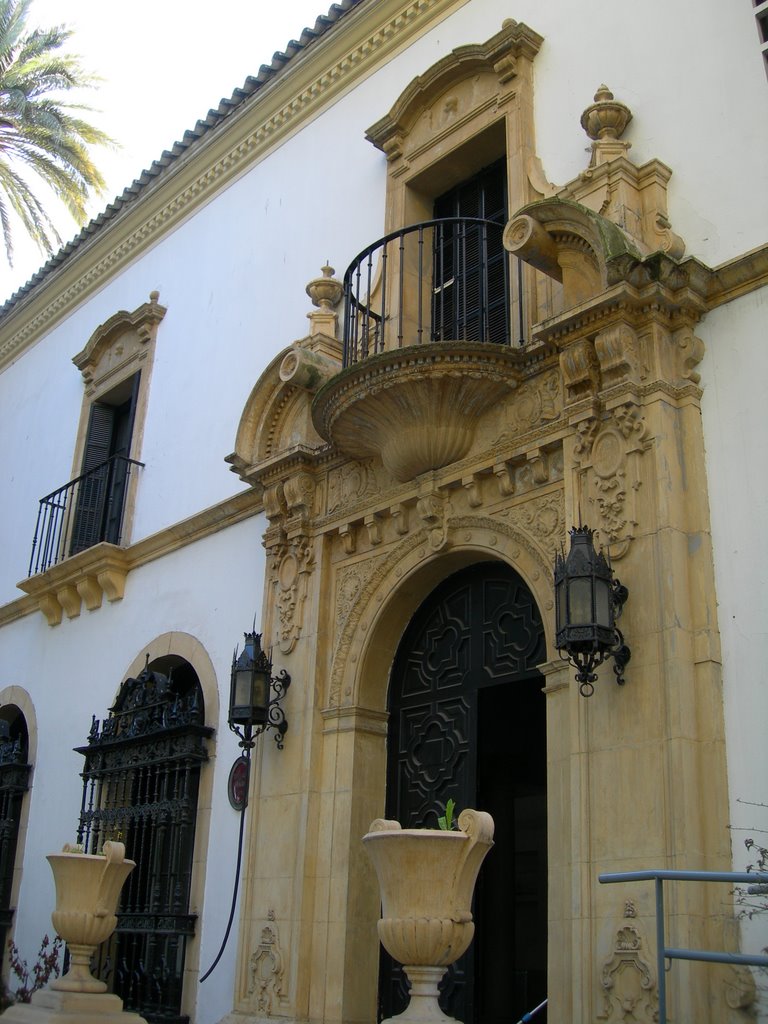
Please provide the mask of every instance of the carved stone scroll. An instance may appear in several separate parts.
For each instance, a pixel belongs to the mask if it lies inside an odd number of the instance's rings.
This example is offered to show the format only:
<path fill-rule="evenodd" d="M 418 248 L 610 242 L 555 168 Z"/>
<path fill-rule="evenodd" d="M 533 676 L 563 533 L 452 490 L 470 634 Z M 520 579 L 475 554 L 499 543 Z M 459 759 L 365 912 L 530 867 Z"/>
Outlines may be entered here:
<path fill-rule="evenodd" d="M 600 981 L 604 999 L 604 1010 L 597 1018 L 611 1024 L 651 1024 L 658 1019 L 658 1002 L 655 983 L 650 965 L 643 955 L 644 940 L 640 928 L 629 920 L 636 919 L 636 910 L 631 900 L 625 904 L 624 919 L 615 936 L 612 953 L 605 961 L 601 972 Z"/>
<path fill-rule="evenodd" d="M 580 464 L 580 485 L 581 507 L 586 518 L 586 509 L 590 507 L 590 522 L 595 522 L 603 542 L 609 544 L 612 558 L 619 559 L 626 554 L 636 531 L 638 508 L 637 493 L 641 485 L 640 458 L 646 446 L 646 425 L 637 406 L 630 403 L 616 408 L 609 419 L 601 424 L 594 420 L 583 420 L 578 427 L 579 435 L 574 448 L 575 457 Z"/>
<path fill-rule="evenodd" d="M 293 650 L 300 635 L 303 622 L 303 612 L 309 586 L 309 578 L 315 564 L 313 542 L 305 536 L 298 536 L 290 541 L 277 544 L 272 551 L 272 576 L 275 595 L 275 603 L 278 613 L 278 645 L 281 652 L 286 655 Z"/>
<path fill-rule="evenodd" d="M 506 509 L 499 514 L 513 526 L 535 538 L 547 554 L 549 560 L 553 563 L 565 531 L 564 493 L 559 491 L 528 501 L 518 506 Z"/>
<path fill-rule="evenodd" d="M 277 925 L 271 923 L 262 929 L 260 943 L 249 959 L 249 975 L 248 994 L 258 1012 L 270 1017 L 286 999 L 283 986 L 285 969 L 283 953 L 280 946 Z"/>

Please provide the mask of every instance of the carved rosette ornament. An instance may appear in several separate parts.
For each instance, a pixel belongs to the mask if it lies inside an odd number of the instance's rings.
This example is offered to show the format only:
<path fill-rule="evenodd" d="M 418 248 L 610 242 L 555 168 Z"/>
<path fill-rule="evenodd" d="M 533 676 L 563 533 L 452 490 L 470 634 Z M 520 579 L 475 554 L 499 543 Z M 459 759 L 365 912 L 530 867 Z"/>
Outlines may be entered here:
<path fill-rule="evenodd" d="M 636 912 L 633 902 L 629 899 L 625 905 L 623 921 L 615 935 L 612 954 L 605 960 L 601 973 L 600 982 L 604 998 L 604 1010 L 597 1018 L 611 1024 L 650 1024 L 658 1020 L 658 1002 L 655 983 L 650 964 L 643 956 L 644 942 L 641 930 L 635 922 Z"/>
<path fill-rule="evenodd" d="M 249 960 L 249 979 L 248 992 L 256 1011 L 270 1017 L 286 999 L 283 986 L 285 969 L 283 954 L 280 945 L 277 925 L 271 921 L 261 932 L 261 941 Z"/>
<path fill-rule="evenodd" d="M 558 491 L 502 511 L 498 514 L 505 519 L 513 526 L 534 538 L 546 553 L 549 560 L 553 563 L 560 546 L 562 537 L 565 531 L 565 507 L 563 490 Z"/>
<path fill-rule="evenodd" d="M 597 523 L 600 536 L 609 547 L 612 558 L 619 559 L 627 553 L 637 527 L 638 502 L 637 493 L 641 485 L 640 458 L 647 446 L 646 425 L 637 406 L 629 403 L 613 410 L 610 418 L 602 423 L 593 418 L 583 421 L 577 427 L 578 435 L 574 447 L 574 455 L 578 465 L 580 502 L 583 516 L 587 516 L 586 510 L 590 507 L 589 519 Z"/>

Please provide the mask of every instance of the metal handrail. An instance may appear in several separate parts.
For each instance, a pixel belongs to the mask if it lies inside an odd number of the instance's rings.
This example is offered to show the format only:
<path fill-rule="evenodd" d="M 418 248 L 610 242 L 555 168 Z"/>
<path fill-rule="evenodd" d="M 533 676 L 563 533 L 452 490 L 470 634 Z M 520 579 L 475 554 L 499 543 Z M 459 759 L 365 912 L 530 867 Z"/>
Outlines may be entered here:
<path fill-rule="evenodd" d="M 679 881 L 742 883 L 753 882 L 768 883 L 768 872 L 716 872 L 669 870 L 649 870 L 645 871 L 599 874 L 598 879 L 601 884 L 621 883 L 635 881 L 655 881 L 656 900 L 657 969 L 659 998 L 659 1024 L 667 1024 L 666 1003 L 666 959 L 678 959 L 751 966 L 768 967 L 768 956 L 753 955 L 670 947 L 666 947 L 664 929 L 664 903 L 663 884 L 664 880 Z"/>
<path fill-rule="evenodd" d="M 344 367 L 386 350 L 431 341 L 480 341 L 511 344 L 510 310 L 513 296 L 518 308 L 517 342 L 523 345 L 522 263 L 504 250 L 502 242 L 504 223 L 484 219 L 455 217 L 426 221 L 392 232 L 363 249 L 346 270 L 342 283 L 345 302 L 344 331 Z M 512 274 L 513 262 L 518 273 Z M 502 311 L 491 317 L 492 310 Z"/>
<path fill-rule="evenodd" d="M 106 539 L 107 523 L 110 518 L 115 525 L 111 528 L 113 543 L 120 543 L 125 494 L 134 467 L 144 467 L 144 463 L 121 455 L 114 455 L 40 499 L 28 571 L 28 577 L 45 571 L 65 558 Z M 123 491 L 118 495 L 116 484 L 119 479 Z M 119 477 L 119 470 L 125 471 L 123 477 Z"/>

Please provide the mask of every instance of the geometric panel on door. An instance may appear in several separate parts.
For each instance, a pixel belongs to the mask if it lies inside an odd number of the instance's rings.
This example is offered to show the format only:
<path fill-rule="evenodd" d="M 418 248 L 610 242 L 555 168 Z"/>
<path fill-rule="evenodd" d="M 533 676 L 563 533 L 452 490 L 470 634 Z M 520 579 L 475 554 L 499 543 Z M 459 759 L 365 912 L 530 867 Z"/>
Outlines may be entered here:
<path fill-rule="evenodd" d="M 483 625 L 483 661 L 486 672 L 491 678 L 506 677 L 532 671 L 545 657 L 542 624 L 538 610 L 527 587 L 507 584 L 499 587 L 498 583 L 485 587 Z"/>
<path fill-rule="evenodd" d="M 400 766 L 400 806 L 408 809 L 407 820 L 402 822 L 404 827 L 422 827 L 428 823 L 434 825 L 437 811 L 462 782 L 467 760 L 470 709 L 465 699 L 458 698 L 417 708 L 403 709 L 400 716 L 400 750 L 398 758 Z"/>
<path fill-rule="evenodd" d="M 401 699 L 406 700 L 420 694 L 425 695 L 434 689 L 442 690 L 463 685 L 470 663 L 470 629 L 467 621 L 448 614 L 443 606 L 437 612 L 421 635 L 421 642 L 414 645 L 409 653 L 402 682 Z"/>

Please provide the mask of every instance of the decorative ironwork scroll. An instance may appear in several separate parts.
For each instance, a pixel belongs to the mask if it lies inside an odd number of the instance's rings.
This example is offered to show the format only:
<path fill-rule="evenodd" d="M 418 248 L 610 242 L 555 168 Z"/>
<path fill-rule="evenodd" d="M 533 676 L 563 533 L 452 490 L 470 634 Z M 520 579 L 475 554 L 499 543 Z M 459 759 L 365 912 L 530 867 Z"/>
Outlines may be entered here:
<path fill-rule="evenodd" d="M 0 720 L 0 950 L 4 950 L 14 911 L 11 905 L 12 885 L 23 798 L 28 788 L 31 766 L 27 763 L 28 747 L 26 723 L 22 714 L 18 712 L 14 721 Z"/>
<path fill-rule="evenodd" d="M 108 716 L 102 723 L 94 717 L 86 746 L 75 748 L 85 757 L 84 784 L 78 838 L 88 852 L 97 853 L 108 838 L 123 841 L 136 866 L 122 893 L 116 932 L 100 958 L 99 973 L 130 1010 L 141 1014 L 151 1024 L 187 1024 L 189 1018 L 180 1012 L 186 940 L 194 934 L 196 915 L 189 913 L 189 904 L 200 766 L 208 758 L 205 741 L 214 731 L 205 726 L 202 693 L 194 670 L 184 662 L 169 676 L 146 667 L 138 677 L 126 679 Z"/>

